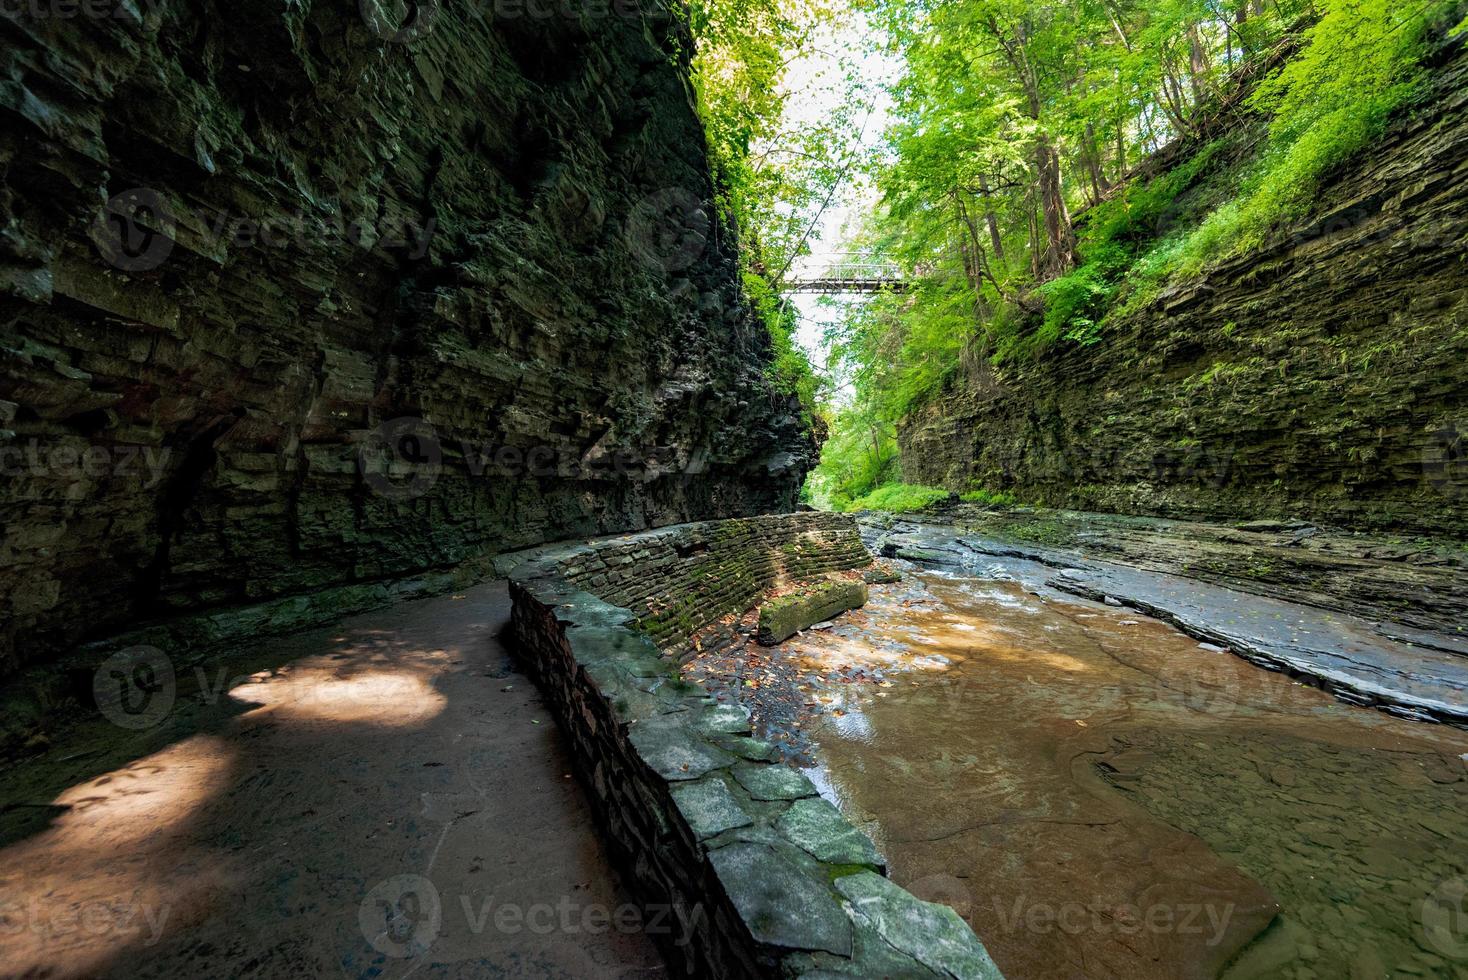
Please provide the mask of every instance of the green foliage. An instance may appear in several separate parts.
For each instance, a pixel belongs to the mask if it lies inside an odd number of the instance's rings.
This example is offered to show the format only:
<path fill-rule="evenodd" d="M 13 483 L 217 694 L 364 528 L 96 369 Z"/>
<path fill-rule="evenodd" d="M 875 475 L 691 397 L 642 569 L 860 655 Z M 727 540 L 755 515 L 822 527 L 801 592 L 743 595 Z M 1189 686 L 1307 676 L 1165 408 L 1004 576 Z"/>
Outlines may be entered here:
<path fill-rule="evenodd" d="M 862 497 L 877 487 L 898 480 L 896 463 L 898 454 L 894 428 L 869 410 L 850 408 L 836 414 L 832 421 L 830 437 L 823 447 L 821 463 L 807 481 L 808 502 L 822 510 L 847 510 L 854 499 Z"/>
<path fill-rule="evenodd" d="M 776 391 L 798 395 L 807 414 L 817 411 L 820 381 L 802 350 L 792 342 L 793 315 L 778 297 L 781 276 L 804 250 L 813 219 L 851 165 L 837 150 L 848 142 L 861 106 L 858 100 L 848 100 L 820 126 L 785 128 L 787 93 L 784 76 L 793 58 L 810 45 L 815 31 L 833 18 L 834 10 L 826 0 L 693 0 L 686 9 L 695 48 L 691 63 L 694 91 L 716 177 L 717 204 L 723 218 L 739 230 L 742 280 L 748 301 L 768 330 L 774 357 L 768 374 Z"/>
<path fill-rule="evenodd" d="M 899 513 L 920 510 L 949 496 L 949 491 L 938 488 L 896 483 L 880 487 L 864 496 L 849 503 L 844 509 L 850 511 L 875 510 Z"/>
<path fill-rule="evenodd" d="M 1018 500 L 1013 494 L 1006 492 L 993 492 L 980 488 L 960 494 L 960 499 L 965 502 L 995 507 L 1008 507 L 1021 506 Z"/>
<path fill-rule="evenodd" d="M 1448 4 L 1411 5 L 1382 0 L 1324 0 L 1322 17 L 1304 33 L 1302 52 L 1260 85 L 1249 101 L 1254 108 L 1271 116 L 1268 144 L 1259 165 L 1236 200 L 1217 208 L 1189 238 L 1175 261 L 1173 271 L 1181 275 L 1195 274 L 1209 261 L 1257 248 L 1280 230 L 1307 214 L 1325 177 L 1381 134 L 1390 116 L 1420 89 L 1419 61 L 1424 34 L 1435 19 L 1444 15 Z"/>
<path fill-rule="evenodd" d="M 1103 316 L 1114 288 L 1097 263 L 1088 263 L 1063 276 L 1052 280 L 1040 286 L 1038 291 L 1045 301 L 1045 311 L 1041 327 L 1033 339 L 1038 346 L 1046 346 L 1063 337 L 1087 346 L 1099 341 L 1099 320 Z"/>
<path fill-rule="evenodd" d="M 1391 116 L 1420 91 L 1420 56 L 1428 29 L 1445 31 L 1463 17 L 1463 3 L 1395 4 L 1387 0 L 1282 0 L 1268 5 L 1220 5 L 1202 0 L 1109 0 L 1104 4 L 1056 4 L 1030 0 L 859 0 L 874 12 L 905 60 L 905 74 L 893 90 L 894 122 L 872 174 L 882 205 L 855 243 L 892 257 L 920 273 L 908 295 L 884 298 L 848 319 L 834 347 L 864 407 L 890 425 L 944 396 L 958 377 L 1034 356 L 1057 344 L 1094 345 L 1104 340 L 1107 318 L 1151 301 L 1170 280 L 1199 271 L 1206 263 L 1256 247 L 1306 215 L 1327 175 L 1380 134 Z M 1250 62 L 1273 58 L 1281 41 L 1296 44 L 1296 53 L 1263 79 L 1228 130 L 1204 128 L 1223 97 L 1238 101 L 1230 77 Z M 1146 154 L 1180 138 L 1199 144 L 1152 177 L 1125 179 Z M 1078 214 L 1070 260 L 1053 268 L 1051 216 L 1066 233 L 1071 212 Z M 1065 214 L 1050 215 L 1044 161 L 1047 147 L 1055 152 Z"/>

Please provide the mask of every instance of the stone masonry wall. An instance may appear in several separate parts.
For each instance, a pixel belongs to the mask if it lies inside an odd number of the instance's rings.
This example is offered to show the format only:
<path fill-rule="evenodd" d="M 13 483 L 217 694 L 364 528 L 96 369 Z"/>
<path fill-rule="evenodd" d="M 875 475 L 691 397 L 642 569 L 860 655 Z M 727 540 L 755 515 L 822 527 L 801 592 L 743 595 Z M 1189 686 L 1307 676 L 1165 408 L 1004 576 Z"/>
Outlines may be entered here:
<path fill-rule="evenodd" d="M 717 221 L 704 138 L 687 85 L 688 38 L 665 0 L 560 5 L 543 17 L 520 5 L 360 2 L 121 0 L 100 5 L 12 4 L 0 16 L 0 674 L 135 625 L 204 611 L 211 635 L 229 634 L 228 611 L 250 609 L 239 629 L 287 628 L 394 594 L 385 584 L 550 540 L 789 509 L 816 448 L 797 405 L 768 382 L 769 339 L 740 294 L 735 236 Z"/>
<path fill-rule="evenodd" d="M 649 906 L 671 911 L 672 928 L 659 936 L 674 974 L 702 978 L 801 976 L 899 977 L 920 980 L 1000 976 L 986 951 L 952 908 L 920 901 L 884 878 L 882 856 L 798 771 L 771 762 L 772 746 L 752 737 L 746 709 L 717 702 L 678 678 L 676 660 L 660 652 L 652 637 L 636 627 L 640 614 L 584 590 L 614 587 L 643 605 L 668 582 L 637 587 L 640 562 L 665 563 L 664 573 L 674 577 L 679 548 L 722 553 L 722 562 L 774 569 L 786 561 L 785 545 L 799 545 L 802 567 L 849 567 L 848 537 L 857 533 L 849 518 L 800 514 L 688 526 L 547 552 L 515 569 L 511 576 L 514 635 L 570 742 L 575 761 L 614 853 L 639 898 Z M 704 576 L 686 573 L 698 596 L 720 603 L 734 600 Z"/>
<path fill-rule="evenodd" d="M 1036 362 L 972 380 L 906 421 L 899 433 L 904 478 L 911 483 L 1011 491 L 1025 501 L 1067 508 L 1174 517 L 1294 517 L 1352 528 L 1400 529 L 1463 538 L 1468 532 L 1468 104 L 1468 56 L 1461 45 L 1438 56 L 1431 91 L 1374 146 L 1342 170 L 1324 190 L 1311 220 L 1251 254 L 1225 261 L 1165 292 L 1143 311 L 1109 322 L 1094 346 L 1059 345 Z"/>
<path fill-rule="evenodd" d="M 780 579 L 804 579 L 826 572 L 868 566 L 872 561 L 851 518 L 838 514 L 808 512 L 687 525 L 610 541 L 560 561 L 563 578 L 613 604 L 634 610 L 637 626 L 664 647 L 684 642 L 694 633 L 725 614 L 743 611 Z"/>

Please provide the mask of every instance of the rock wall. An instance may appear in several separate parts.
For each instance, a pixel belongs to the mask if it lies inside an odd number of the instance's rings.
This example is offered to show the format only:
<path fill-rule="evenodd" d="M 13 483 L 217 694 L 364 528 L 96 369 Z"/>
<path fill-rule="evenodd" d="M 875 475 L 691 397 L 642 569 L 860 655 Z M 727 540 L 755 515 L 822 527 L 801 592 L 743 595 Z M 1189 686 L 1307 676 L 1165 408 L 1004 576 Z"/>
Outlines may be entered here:
<path fill-rule="evenodd" d="M 1226 517 L 1290 516 L 1343 526 L 1393 528 L 1462 538 L 1468 526 L 1468 185 L 1468 62 L 1461 45 L 1440 55 L 1427 96 L 1378 145 L 1344 169 L 1323 192 L 1313 219 L 1250 255 L 1220 263 L 1197 278 L 1174 286 L 1137 314 L 1109 323 L 1095 346 L 1062 345 L 1030 365 L 974 380 L 909 419 L 899 432 L 904 480 L 959 489 L 1011 490 L 1023 500 L 1071 508 L 1169 516 Z"/>
<path fill-rule="evenodd" d="M 0 14 L 0 639 L 0 672 L 134 624 L 202 610 L 274 609 L 246 620 L 249 629 L 296 626 L 336 596 L 347 609 L 391 593 L 381 583 L 553 539 L 790 508 L 816 447 L 796 405 L 767 382 L 768 340 L 739 295 L 734 236 L 715 216 L 704 138 L 686 83 L 688 40 L 661 0 L 568 4 L 420 4 L 254 3 L 108 0 L 101 4 L 18 4 Z"/>
<path fill-rule="evenodd" d="M 649 912 L 646 921 L 667 923 L 648 932 L 661 940 L 673 974 L 714 978 L 829 976 L 928 978 L 997 978 L 1000 974 L 977 938 L 952 909 L 919 900 L 883 877 L 884 862 L 871 843 L 796 770 L 772 762 L 773 747 L 751 736 L 748 712 L 738 705 L 721 704 L 677 677 L 677 663 L 635 624 L 646 616 L 583 589 L 638 589 L 629 559 L 646 550 L 645 563 L 681 549 L 720 551 L 751 566 L 780 566 L 795 549 L 804 554 L 802 562 L 847 567 L 848 543 L 858 532 L 848 517 L 798 514 L 689 526 L 546 553 L 516 568 L 511 577 L 514 634 L 562 728 L 614 855 Z M 725 591 L 712 583 L 701 588 L 700 596 L 723 604 Z M 637 594 L 644 607 L 660 586 L 648 585 Z"/>

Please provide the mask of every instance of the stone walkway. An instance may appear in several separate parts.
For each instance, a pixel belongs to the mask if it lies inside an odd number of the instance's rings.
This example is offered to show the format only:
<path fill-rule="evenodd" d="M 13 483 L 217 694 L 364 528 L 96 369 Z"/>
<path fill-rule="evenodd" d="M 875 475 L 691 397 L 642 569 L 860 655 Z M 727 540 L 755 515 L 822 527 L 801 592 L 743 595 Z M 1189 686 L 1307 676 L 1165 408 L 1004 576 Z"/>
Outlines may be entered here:
<path fill-rule="evenodd" d="M 0 976 L 459 977 L 659 977 L 666 970 L 610 869 L 552 719 L 497 639 L 510 613 L 506 589 L 498 582 L 353 618 L 333 629 L 266 641 L 229 659 L 172 665 L 177 682 L 158 691 L 163 718 L 142 731 L 96 719 L 69 732 L 42 756 L 0 774 Z"/>

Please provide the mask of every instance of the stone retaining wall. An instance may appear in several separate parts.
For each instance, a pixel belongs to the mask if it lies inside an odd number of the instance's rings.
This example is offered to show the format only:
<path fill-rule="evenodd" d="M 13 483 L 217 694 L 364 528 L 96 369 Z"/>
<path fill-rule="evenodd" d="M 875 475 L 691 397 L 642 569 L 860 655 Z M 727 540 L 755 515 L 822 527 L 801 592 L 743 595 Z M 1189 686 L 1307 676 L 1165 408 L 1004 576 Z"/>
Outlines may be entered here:
<path fill-rule="evenodd" d="M 746 709 L 719 703 L 678 677 L 677 664 L 638 623 L 661 630 L 664 638 L 685 635 L 724 610 L 747 608 L 779 574 L 805 574 L 868 563 L 851 520 L 834 515 L 798 514 L 695 524 L 540 553 L 511 573 L 514 634 L 563 729 L 615 857 L 642 902 L 668 914 L 647 916 L 669 924 L 658 938 L 674 971 L 698 977 L 837 976 L 925 978 L 1000 976 L 980 942 L 951 908 L 921 901 L 883 877 L 883 860 L 874 847 L 796 770 L 771 762 L 772 748 L 752 735 Z"/>
<path fill-rule="evenodd" d="M 556 559 L 560 575 L 566 580 L 636 614 L 636 625 L 665 647 L 681 644 L 697 631 L 727 613 L 744 611 L 779 579 L 803 579 L 822 573 L 867 566 L 873 560 L 862 544 L 853 519 L 839 514 L 807 512 L 690 524 L 593 543 L 563 553 Z"/>

